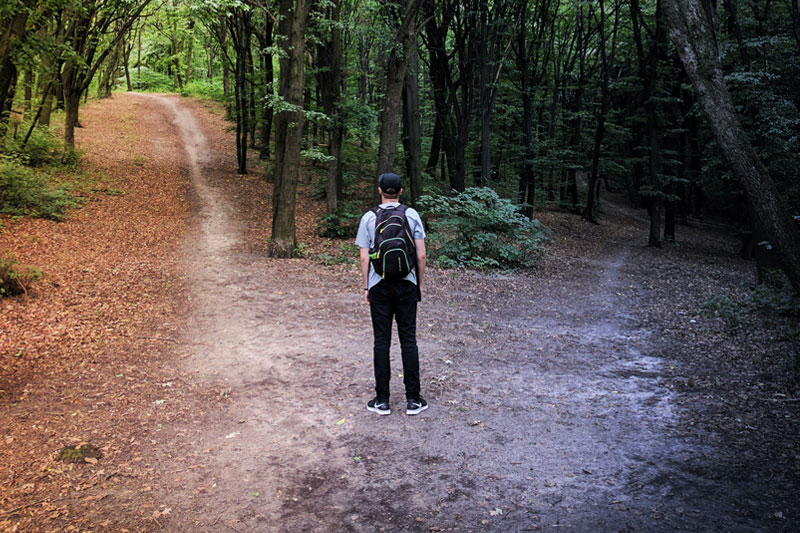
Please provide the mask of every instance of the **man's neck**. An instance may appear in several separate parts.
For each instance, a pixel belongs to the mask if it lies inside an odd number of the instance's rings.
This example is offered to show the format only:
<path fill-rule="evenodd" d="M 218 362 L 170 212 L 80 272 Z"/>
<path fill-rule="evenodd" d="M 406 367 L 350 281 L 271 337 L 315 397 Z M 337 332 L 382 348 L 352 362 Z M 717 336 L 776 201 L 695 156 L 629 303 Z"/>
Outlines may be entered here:
<path fill-rule="evenodd" d="M 381 198 L 381 204 L 390 203 L 399 203 L 399 197 L 397 198 L 387 198 L 383 196 Z"/>

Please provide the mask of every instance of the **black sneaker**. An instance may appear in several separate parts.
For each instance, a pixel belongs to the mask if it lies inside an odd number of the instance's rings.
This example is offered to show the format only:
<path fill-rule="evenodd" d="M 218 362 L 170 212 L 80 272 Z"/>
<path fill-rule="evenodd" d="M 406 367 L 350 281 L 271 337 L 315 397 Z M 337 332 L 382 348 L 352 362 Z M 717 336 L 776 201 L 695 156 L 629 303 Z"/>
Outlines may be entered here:
<path fill-rule="evenodd" d="M 379 415 L 389 415 L 391 412 L 390 407 L 388 401 L 384 400 L 379 400 L 377 398 L 370 400 L 367 404 L 367 409 Z"/>
<path fill-rule="evenodd" d="M 407 399 L 407 404 L 406 415 L 415 415 L 420 413 L 428 408 L 428 403 L 421 396 L 413 399 Z"/>

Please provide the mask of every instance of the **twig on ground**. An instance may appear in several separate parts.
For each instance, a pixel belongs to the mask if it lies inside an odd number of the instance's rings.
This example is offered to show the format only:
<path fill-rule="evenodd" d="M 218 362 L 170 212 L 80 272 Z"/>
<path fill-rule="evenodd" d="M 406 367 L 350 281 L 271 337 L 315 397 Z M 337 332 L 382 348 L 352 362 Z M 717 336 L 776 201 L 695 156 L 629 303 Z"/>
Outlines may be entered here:
<path fill-rule="evenodd" d="M 13 514 L 21 510 L 37 505 L 46 501 L 52 501 L 48 499 L 50 498 L 46 498 L 27 504 L 19 506 L 13 509 L 5 511 L 0 511 L 0 515 L 8 515 Z"/>

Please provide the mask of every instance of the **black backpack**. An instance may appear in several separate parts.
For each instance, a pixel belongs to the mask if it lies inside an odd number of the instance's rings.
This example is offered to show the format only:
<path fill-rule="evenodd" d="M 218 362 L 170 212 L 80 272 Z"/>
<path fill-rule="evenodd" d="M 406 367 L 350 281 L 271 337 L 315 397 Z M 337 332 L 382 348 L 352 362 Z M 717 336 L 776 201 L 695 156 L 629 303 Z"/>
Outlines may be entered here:
<path fill-rule="evenodd" d="M 409 274 L 416 265 L 416 248 L 406 215 L 407 206 L 401 204 L 384 208 L 377 207 L 372 210 L 376 215 L 376 221 L 374 243 L 370 251 L 370 259 L 375 271 L 382 279 L 393 280 L 402 280 Z"/>

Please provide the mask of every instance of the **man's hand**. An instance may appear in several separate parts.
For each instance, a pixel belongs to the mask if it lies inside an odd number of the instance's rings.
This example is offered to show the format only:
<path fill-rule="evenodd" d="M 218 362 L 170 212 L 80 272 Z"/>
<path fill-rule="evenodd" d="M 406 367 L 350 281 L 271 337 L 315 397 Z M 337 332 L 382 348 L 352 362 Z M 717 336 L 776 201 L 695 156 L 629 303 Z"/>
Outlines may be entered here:
<path fill-rule="evenodd" d="M 364 293 L 364 302 L 365 304 L 369 304 L 370 303 L 369 298 L 369 292 L 365 290 Z"/>

